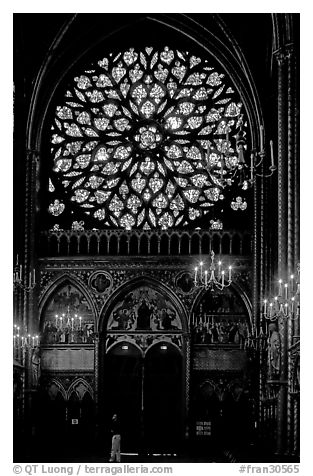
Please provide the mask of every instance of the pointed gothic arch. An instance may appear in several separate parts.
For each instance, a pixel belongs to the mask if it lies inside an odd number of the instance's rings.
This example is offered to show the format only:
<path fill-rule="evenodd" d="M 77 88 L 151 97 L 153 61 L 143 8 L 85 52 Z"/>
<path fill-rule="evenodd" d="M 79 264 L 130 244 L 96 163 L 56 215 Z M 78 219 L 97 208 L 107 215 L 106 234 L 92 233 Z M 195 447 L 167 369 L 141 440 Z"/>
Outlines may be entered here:
<path fill-rule="evenodd" d="M 86 300 L 92 312 L 93 318 L 94 316 L 95 329 L 97 328 L 98 320 L 98 315 L 95 303 L 94 302 L 91 293 L 82 281 L 78 278 L 74 276 L 67 273 L 65 273 L 56 278 L 49 286 L 44 292 L 39 301 L 38 311 L 40 327 L 42 327 L 43 323 L 44 314 L 46 307 L 57 291 L 67 284 L 72 286 L 82 293 Z"/>

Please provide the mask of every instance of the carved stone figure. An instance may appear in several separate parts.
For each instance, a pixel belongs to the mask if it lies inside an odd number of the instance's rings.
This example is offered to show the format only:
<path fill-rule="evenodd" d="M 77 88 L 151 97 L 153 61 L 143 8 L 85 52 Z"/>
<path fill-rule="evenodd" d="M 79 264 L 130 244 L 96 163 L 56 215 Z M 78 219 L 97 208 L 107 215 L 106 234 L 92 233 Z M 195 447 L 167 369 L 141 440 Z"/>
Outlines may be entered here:
<path fill-rule="evenodd" d="M 277 331 L 277 327 L 275 323 L 269 324 L 269 340 L 268 355 L 269 371 L 270 375 L 277 374 L 280 372 L 281 362 L 281 344 L 279 332 Z"/>
<path fill-rule="evenodd" d="M 40 349 L 39 347 L 34 347 L 31 359 L 32 371 L 32 384 L 33 386 L 37 386 L 39 382 L 41 372 L 40 363 L 41 362 Z"/>

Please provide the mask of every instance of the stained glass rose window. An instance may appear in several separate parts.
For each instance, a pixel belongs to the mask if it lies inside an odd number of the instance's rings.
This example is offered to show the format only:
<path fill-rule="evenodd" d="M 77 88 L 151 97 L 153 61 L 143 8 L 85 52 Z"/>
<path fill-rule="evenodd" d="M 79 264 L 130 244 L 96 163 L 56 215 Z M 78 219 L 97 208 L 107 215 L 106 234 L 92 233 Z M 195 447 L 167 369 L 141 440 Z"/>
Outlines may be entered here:
<path fill-rule="evenodd" d="M 133 49 L 109 55 L 100 60 L 74 79 L 65 94 L 63 104 L 56 107 L 54 120 L 51 130 L 51 151 L 53 159 L 53 168 L 49 182 L 50 200 L 49 213 L 57 217 L 74 203 L 84 214 L 95 220 L 102 227 L 141 228 L 145 229 L 160 228 L 164 229 L 187 224 L 209 212 L 216 202 L 224 198 L 223 190 L 232 184 L 232 174 L 238 166 L 238 155 L 236 149 L 236 133 L 243 117 L 242 105 L 227 78 L 210 65 L 209 60 L 199 58 L 190 53 L 171 49 L 166 46 L 161 52 L 148 47 L 140 51 Z M 56 193 L 61 190 L 66 192 L 67 201 Z"/>

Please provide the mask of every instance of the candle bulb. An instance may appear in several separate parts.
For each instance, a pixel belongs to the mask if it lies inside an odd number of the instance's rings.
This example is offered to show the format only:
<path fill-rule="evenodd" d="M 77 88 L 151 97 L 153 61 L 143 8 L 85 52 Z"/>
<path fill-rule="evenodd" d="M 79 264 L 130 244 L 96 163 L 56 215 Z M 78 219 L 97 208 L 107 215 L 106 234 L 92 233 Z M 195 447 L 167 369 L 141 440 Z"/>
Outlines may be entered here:
<path fill-rule="evenodd" d="M 39 337 L 40 336 L 36 335 L 36 346 L 38 346 L 39 342 Z"/>
<path fill-rule="evenodd" d="M 273 305 L 272 301 L 269 306 L 270 306 L 269 318 L 270 317 L 272 317 Z"/>
<path fill-rule="evenodd" d="M 270 148 L 271 162 L 271 166 L 274 167 L 274 159 L 273 144 L 273 140 L 270 140 Z"/>
<path fill-rule="evenodd" d="M 36 282 L 35 272 L 35 269 L 33 269 L 33 282 L 34 286 Z"/>
<path fill-rule="evenodd" d="M 71 325 L 73 331 L 74 323 L 74 319 L 72 316 L 71 321 Z"/>
<path fill-rule="evenodd" d="M 80 325 L 80 330 L 82 326 L 82 317 L 79 317 Z"/>
<path fill-rule="evenodd" d="M 56 321 L 55 322 L 57 328 L 58 325 L 58 315 L 55 316 Z"/>
<path fill-rule="evenodd" d="M 225 274 L 224 269 L 221 274 L 222 274 L 222 286 L 224 286 L 224 276 Z"/>
<path fill-rule="evenodd" d="M 295 299 L 293 296 L 291 299 L 291 311 L 293 314 L 294 310 L 294 303 Z"/>
<path fill-rule="evenodd" d="M 288 297 L 288 285 L 286 282 L 284 286 L 285 288 L 285 298 L 287 301 Z"/>
<path fill-rule="evenodd" d="M 32 274 L 30 270 L 29 275 L 29 286 L 33 285 L 32 284 Z"/>
<path fill-rule="evenodd" d="M 263 140 L 264 140 L 263 134 L 264 132 L 263 125 L 260 125 L 260 151 L 263 152 L 264 148 L 264 144 Z"/>
<path fill-rule="evenodd" d="M 203 263 L 201 260 L 200 265 L 200 279 L 202 283 L 203 277 Z"/>
<path fill-rule="evenodd" d="M 208 276 L 208 272 L 209 271 L 205 270 L 205 284 L 207 287 Z"/>
<path fill-rule="evenodd" d="M 16 260 L 16 267 L 18 267 L 19 263 L 19 257 L 17 253 Z"/>
<path fill-rule="evenodd" d="M 290 291 L 292 295 L 294 292 L 294 276 L 293 273 L 290 277 Z"/>
<path fill-rule="evenodd" d="M 233 267 L 229 266 L 229 279 L 228 277 L 229 282 L 231 282 L 231 278 L 232 268 Z"/>
<path fill-rule="evenodd" d="M 20 265 L 19 272 L 19 278 L 21 282 L 22 279 L 22 265 Z"/>
<path fill-rule="evenodd" d="M 219 261 L 218 264 L 218 276 L 220 279 L 221 271 L 221 261 Z"/>
<path fill-rule="evenodd" d="M 16 348 L 16 335 L 14 335 L 13 338 L 13 347 Z"/>
<path fill-rule="evenodd" d="M 282 296 L 282 281 L 280 278 L 279 283 L 279 292 L 278 296 Z"/>
<path fill-rule="evenodd" d="M 278 312 L 279 308 L 278 296 L 275 296 L 274 301 L 275 299 L 275 310 L 277 310 Z"/>
<path fill-rule="evenodd" d="M 264 314 L 266 317 L 267 313 L 267 300 L 264 300 Z"/>
<path fill-rule="evenodd" d="M 195 286 L 197 283 L 197 277 L 198 267 L 195 267 L 195 276 L 194 280 L 195 282 Z"/>
<path fill-rule="evenodd" d="M 32 346 L 35 347 L 35 338 L 36 337 L 32 336 Z"/>

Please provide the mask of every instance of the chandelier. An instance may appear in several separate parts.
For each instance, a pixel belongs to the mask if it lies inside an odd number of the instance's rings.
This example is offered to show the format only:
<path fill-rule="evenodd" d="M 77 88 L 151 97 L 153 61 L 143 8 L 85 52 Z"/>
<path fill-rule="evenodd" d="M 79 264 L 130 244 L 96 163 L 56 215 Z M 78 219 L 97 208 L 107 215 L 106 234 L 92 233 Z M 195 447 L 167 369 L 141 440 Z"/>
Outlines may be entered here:
<path fill-rule="evenodd" d="M 83 330 L 82 329 L 82 317 L 77 314 L 72 314 L 70 308 L 70 306 L 67 306 L 67 312 L 60 315 L 58 314 L 55 315 L 55 326 L 56 328 L 61 330 L 62 331 L 66 329 L 73 331 Z"/>
<path fill-rule="evenodd" d="M 232 145 L 229 135 L 232 130 L 228 127 L 225 128 L 224 133 L 220 137 L 223 144 L 220 155 L 218 160 L 210 155 L 209 146 L 207 149 L 206 159 L 208 172 L 216 177 L 216 179 L 222 188 L 229 187 L 236 183 L 238 188 L 244 191 L 253 186 L 257 177 L 267 178 L 272 176 L 274 172 L 277 168 L 274 163 L 273 141 L 270 139 L 270 151 L 271 163 L 268 173 L 261 173 L 261 167 L 266 156 L 264 144 L 264 129 L 262 125 L 260 127 L 260 151 L 252 150 L 250 154 L 250 164 L 246 163 L 245 156 L 247 148 L 246 133 L 244 129 L 243 115 L 240 115 L 237 125 L 237 133 L 235 137 L 235 141 Z M 239 195 L 231 201 L 231 207 L 234 211 L 247 209 L 247 202 Z"/>
<path fill-rule="evenodd" d="M 22 361 L 26 354 L 24 353 L 31 351 L 39 346 L 39 335 L 32 335 L 27 332 L 22 330 L 17 324 L 14 324 L 13 329 L 13 358 L 18 361 Z"/>
<path fill-rule="evenodd" d="M 16 289 L 20 288 L 27 292 L 29 292 L 33 290 L 36 285 L 36 280 L 35 269 L 34 269 L 27 274 L 27 272 L 25 272 L 25 268 L 23 268 L 22 264 L 19 264 L 19 258 L 17 254 L 16 263 L 14 268 L 13 277 L 13 281 L 14 289 Z"/>
<path fill-rule="evenodd" d="M 222 291 L 226 287 L 230 286 L 232 282 L 232 266 L 228 266 L 228 273 L 222 267 L 222 262 L 218 261 L 216 265 L 215 260 L 215 254 L 213 250 L 211 252 L 211 261 L 210 265 L 208 269 L 204 269 L 204 265 L 203 261 L 200 261 L 199 266 L 195 266 L 194 283 L 195 287 L 201 287 L 205 289 L 212 289 L 215 287 Z"/>
<path fill-rule="evenodd" d="M 285 283 L 281 278 L 278 282 L 278 292 L 276 296 L 270 300 L 266 299 L 263 302 L 263 317 L 269 321 L 275 321 L 278 319 L 288 319 L 295 320 L 299 319 L 300 311 L 300 266 L 298 263 L 296 276 L 293 273 Z"/>

